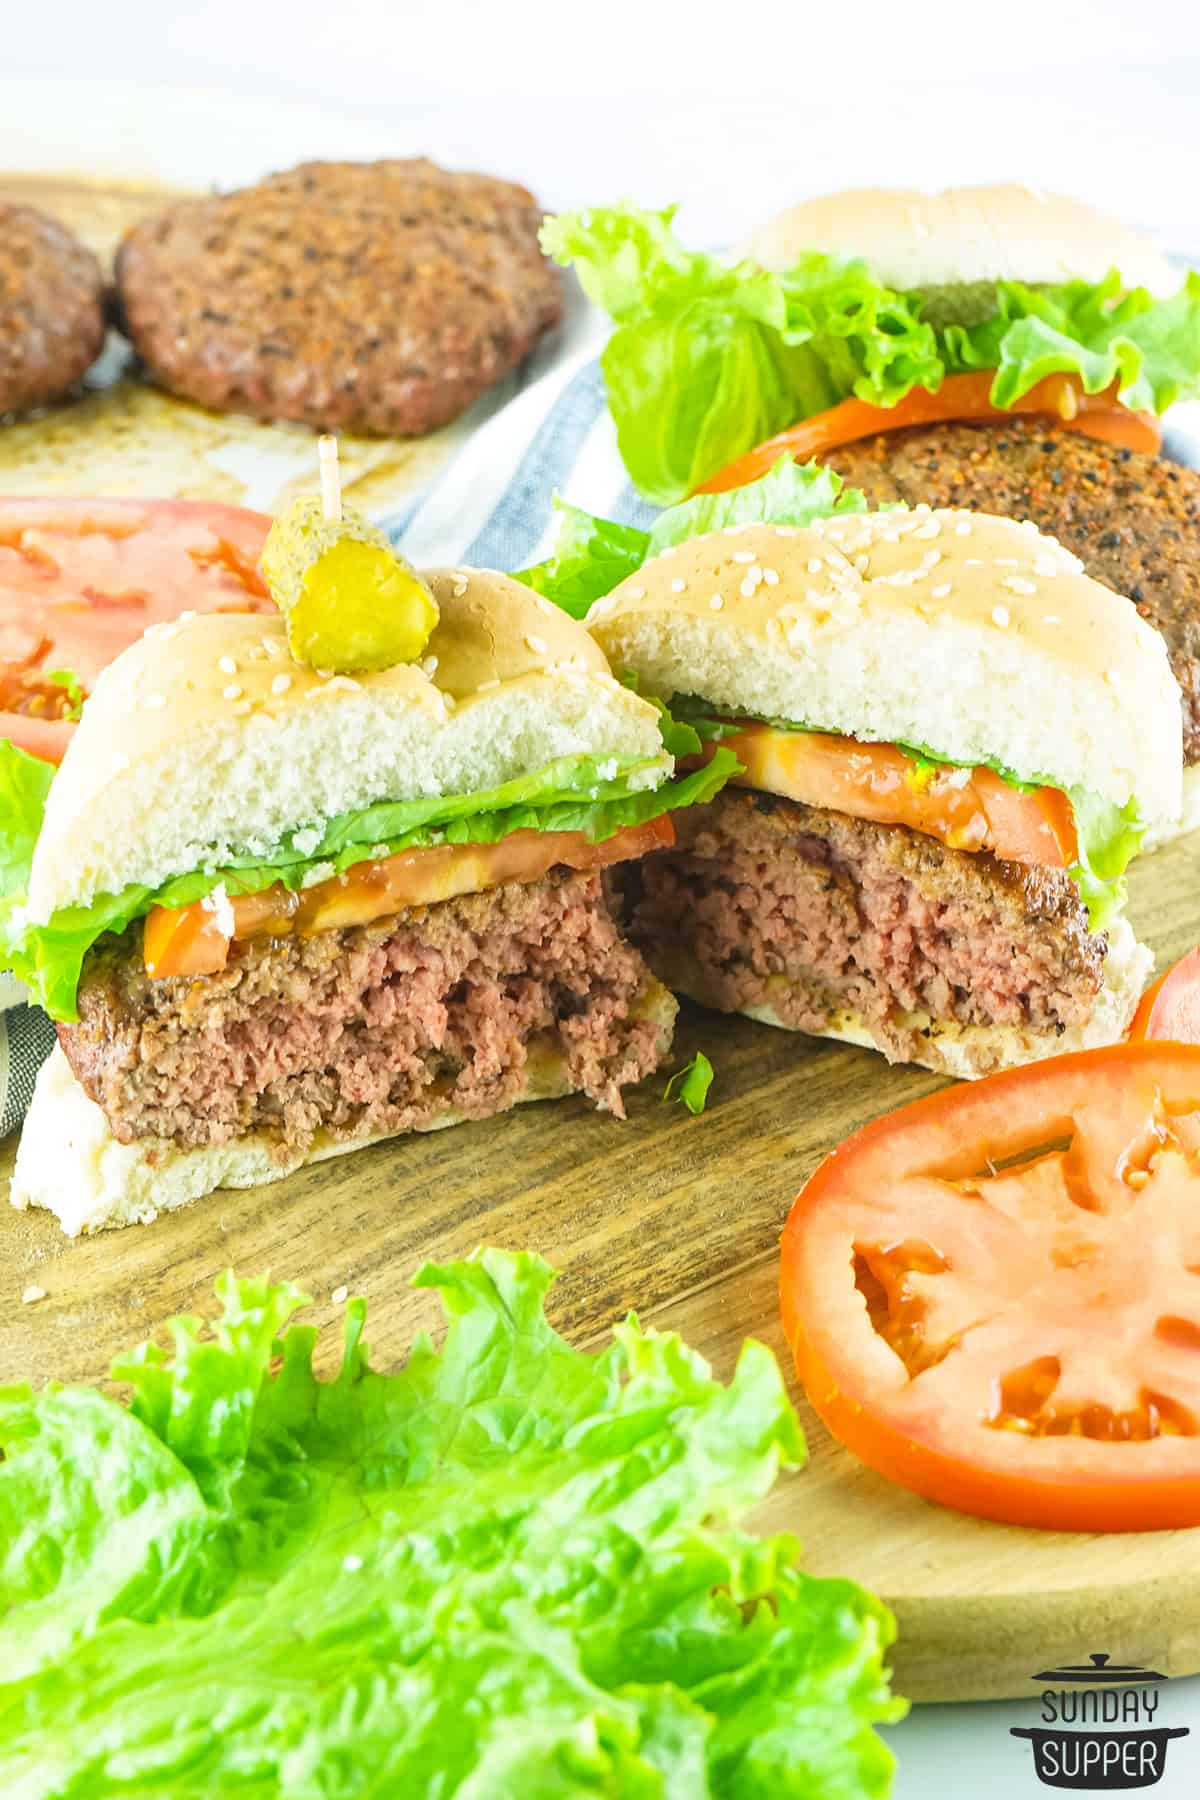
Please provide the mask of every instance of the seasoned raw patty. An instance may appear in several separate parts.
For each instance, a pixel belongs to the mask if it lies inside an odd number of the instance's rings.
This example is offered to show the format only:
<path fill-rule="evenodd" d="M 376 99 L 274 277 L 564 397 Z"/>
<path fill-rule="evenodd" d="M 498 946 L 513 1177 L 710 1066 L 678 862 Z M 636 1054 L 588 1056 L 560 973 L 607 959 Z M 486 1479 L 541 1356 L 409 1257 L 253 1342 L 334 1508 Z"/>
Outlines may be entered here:
<path fill-rule="evenodd" d="M 105 337 L 103 276 L 95 256 L 63 226 L 31 207 L 0 203 L 0 414 L 25 411 L 55 399 L 79 381 L 100 353 Z"/>
<path fill-rule="evenodd" d="M 423 159 L 370 163 L 309 163 L 228 195 L 185 200 L 132 228 L 116 258 L 120 298 L 128 333 L 149 369 L 165 387 L 209 407 L 336 430 L 389 435 L 420 435 L 456 417 L 518 364 L 561 311 L 561 279 L 537 246 L 541 209 L 526 189 L 492 177 L 446 171 Z"/>
<path fill-rule="evenodd" d="M 711 802 L 676 814 L 677 848 L 613 869 L 607 878 L 625 928 L 664 981 L 726 1011 L 768 1008 L 787 1026 L 818 1034 L 844 1011 L 874 1027 L 893 1060 L 912 1059 L 919 1039 L 900 1015 L 915 1013 L 968 1026 L 1013 1026 L 1057 1034 L 1086 1020 L 1103 980 L 1106 940 L 1089 932 L 1086 911 L 1067 874 L 946 849 L 930 837 L 731 787 Z"/>
<path fill-rule="evenodd" d="M 638 953 L 622 940 L 604 903 L 598 876 L 557 870 L 541 881 L 411 909 L 378 924 L 234 945 L 228 968 L 219 975 L 151 980 L 143 968 L 140 924 L 91 954 L 79 993 L 80 1023 L 59 1027 L 59 1039 L 77 1077 L 123 1143 L 153 1135 L 187 1145 L 223 1143 L 261 1129 L 286 1150 L 305 1147 L 319 1129 L 343 1140 L 415 1129 L 451 1110 L 468 1119 L 488 1116 L 512 1106 L 525 1084 L 528 1053 L 553 1055 L 570 1086 L 622 1117 L 621 1089 L 654 1070 L 669 1037 L 660 1023 L 670 1004 Z"/>
<path fill-rule="evenodd" d="M 1133 600 L 1139 612 L 1163 635 L 1183 699 L 1185 763 L 1200 763 L 1200 474 L 1170 461 L 1119 448 L 1041 423 L 1013 418 L 1002 425 L 941 424 L 880 435 L 829 453 L 822 459 L 866 493 L 872 506 L 898 500 L 959 507 L 1030 520 L 1081 558 L 1090 575 Z"/>

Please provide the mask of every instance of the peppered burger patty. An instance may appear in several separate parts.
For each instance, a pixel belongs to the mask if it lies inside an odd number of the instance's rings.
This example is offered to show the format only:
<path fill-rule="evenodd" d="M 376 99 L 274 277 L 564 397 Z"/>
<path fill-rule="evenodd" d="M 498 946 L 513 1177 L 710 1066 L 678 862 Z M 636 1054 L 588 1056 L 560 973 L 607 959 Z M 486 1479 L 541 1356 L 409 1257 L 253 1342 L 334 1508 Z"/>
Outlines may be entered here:
<path fill-rule="evenodd" d="M 447 1112 L 478 1119 L 507 1109 L 522 1095 L 532 1060 L 551 1059 L 564 1088 L 584 1091 L 601 1107 L 623 1116 L 621 1089 L 653 1071 L 670 1037 L 662 1022 L 671 1004 L 636 951 L 621 938 L 604 901 L 598 876 L 557 869 L 538 881 L 414 908 L 372 925 L 233 944 L 227 969 L 212 976 L 152 979 L 144 972 L 141 923 L 94 950 L 86 964 L 78 998 L 79 1023 L 58 1026 L 60 1042 L 75 1074 L 122 1143 L 155 1136 L 184 1145 L 220 1144 L 261 1130 L 284 1152 L 308 1146 L 317 1130 L 342 1140 L 420 1129 Z"/>
<path fill-rule="evenodd" d="M 1162 634 L 1183 698 L 1185 763 L 1200 763 L 1200 474 L 1170 461 L 1120 448 L 1039 422 L 1014 418 L 1002 425 L 942 424 L 884 434 L 832 451 L 822 458 L 876 506 L 899 500 L 960 507 L 1032 521 L 1080 558 L 1089 574 L 1134 601 L 1140 614 Z"/>
<path fill-rule="evenodd" d="M 0 202 L 0 414 L 30 410 L 60 396 L 82 378 L 102 349 L 105 335 L 103 275 L 95 257 L 69 230 L 37 209 Z"/>
<path fill-rule="evenodd" d="M 1085 1022 L 1103 982 L 1107 940 L 1089 931 L 1086 909 L 1066 871 L 1029 867 L 945 848 L 932 838 L 760 793 L 728 787 L 710 803 L 676 813 L 677 847 L 609 870 L 606 881 L 623 926 L 664 982 L 725 1011 L 769 1008 L 785 1025 L 818 1035 L 846 1011 L 872 1027 L 891 1060 L 919 1060 L 920 1034 L 903 1015 L 926 1014 L 935 1022 L 1022 1028 L 1054 1035 Z"/>
<path fill-rule="evenodd" d="M 484 175 L 444 171 L 425 158 L 371 163 L 308 163 L 227 195 L 184 200 L 131 229 L 118 251 L 117 277 L 126 330 L 147 367 L 164 386 L 207 407 L 305 423 L 317 428 L 387 435 L 421 435 L 453 419 L 517 365 L 561 313 L 561 279 L 538 248 L 541 209 L 525 188 Z"/>

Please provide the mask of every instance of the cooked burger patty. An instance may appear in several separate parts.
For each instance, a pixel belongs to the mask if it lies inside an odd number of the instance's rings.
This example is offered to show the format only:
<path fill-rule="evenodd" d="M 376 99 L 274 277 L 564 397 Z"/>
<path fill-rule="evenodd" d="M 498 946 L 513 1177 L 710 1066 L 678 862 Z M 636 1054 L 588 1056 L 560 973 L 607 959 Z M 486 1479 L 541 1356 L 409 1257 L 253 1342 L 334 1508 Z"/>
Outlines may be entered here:
<path fill-rule="evenodd" d="M 0 414 L 29 410 L 56 398 L 80 380 L 102 350 L 105 335 L 103 278 L 97 259 L 72 233 L 53 219 L 30 207 L 0 203 Z"/>
<path fill-rule="evenodd" d="M 260 1129 L 275 1139 L 282 1152 L 308 1145 L 318 1129 L 342 1140 L 420 1128 L 450 1110 L 468 1119 L 509 1108 L 523 1091 L 531 1051 L 553 1054 L 570 1086 L 622 1117 L 621 1089 L 655 1069 L 662 1046 L 648 1007 L 664 997 L 639 954 L 621 939 L 604 902 L 598 876 L 557 870 L 540 881 L 416 908 L 374 925 L 234 945 L 227 969 L 218 975 L 151 980 L 143 968 L 140 924 L 91 954 L 79 992 L 79 1023 L 59 1027 L 59 1038 L 74 1073 L 122 1142 L 157 1136 L 184 1145 L 218 1144 Z"/>
<path fill-rule="evenodd" d="M 1200 762 L 1200 474 L 1170 461 L 1116 447 L 1034 421 L 1013 419 L 1002 425 L 943 424 L 883 434 L 829 453 L 822 459 L 865 493 L 873 507 L 898 500 L 940 507 L 955 506 L 1033 521 L 1081 559 L 1090 575 L 1129 598 L 1163 637 L 1183 696 L 1185 763 Z"/>
<path fill-rule="evenodd" d="M 541 210 L 528 190 L 493 177 L 445 171 L 425 159 L 369 163 L 309 163 L 228 195 L 185 200 L 130 230 L 117 256 L 117 276 L 126 329 L 144 362 L 163 385 L 208 407 L 306 423 L 317 428 L 389 435 L 421 435 L 454 418 L 516 366 L 561 312 L 561 279 L 537 245 Z"/>
<path fill-rule="evenodd" d="M 905 828 L 873 824 L 772 796 L 730 788 L 709 803 L 676 814 L 678 847 L 611 870 L 609 884 L 626 929 L 664 981 L 727 1011 L 769 1008 L 784 1025 L 817 1034 L 847 1012 L 877 1031 L 891 1060 L 911 1060 L 920 1042 L 919 1030 L 903 1014 L 974 1026 L 1013 1026 L 1057 1034 L 1086 1020 L 1103 980 L 1106 939 L 1089 933 L 1086 910 L 1066 872 L 1023 866 L 950 849 Z"/>

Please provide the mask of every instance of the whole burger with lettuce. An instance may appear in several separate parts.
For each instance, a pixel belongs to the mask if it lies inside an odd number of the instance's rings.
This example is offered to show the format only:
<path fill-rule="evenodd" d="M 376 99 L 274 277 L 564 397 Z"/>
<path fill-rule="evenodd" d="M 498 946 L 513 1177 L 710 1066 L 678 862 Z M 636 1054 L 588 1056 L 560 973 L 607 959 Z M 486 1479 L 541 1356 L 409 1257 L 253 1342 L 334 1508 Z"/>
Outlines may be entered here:
<path fill-rule="evenodd" d="M 1200 274 L 1179 272 L 1141 235 L 1077 202 L 1014 185 L 923 193 L 894 190 L 849 191 L 803 202 L 753 232 L 740 255 L 718 256 L 688 250 L 674 234 L 671 210 L 599 209 L 550 219 L 543 235 L 551 253 L 575 266 L 587 292 L 615 321 L 602 361 L 621 454 L 636 484 L 651 500 L 668 505 L 695 491 L 734 488 L 765 473 L 783 454 L 826 461 L 877 506 L 897 501 L 966 507 L 1031 520 L 1082 559 L 1090 575 L 1129 598 L 1164 637 L 1182 694 L 1185 760 L 1184 827 L 1200 821 L 1200 476 L 1161 457 L 1161 416 L 1171 404 L 1200 394 Z"/>

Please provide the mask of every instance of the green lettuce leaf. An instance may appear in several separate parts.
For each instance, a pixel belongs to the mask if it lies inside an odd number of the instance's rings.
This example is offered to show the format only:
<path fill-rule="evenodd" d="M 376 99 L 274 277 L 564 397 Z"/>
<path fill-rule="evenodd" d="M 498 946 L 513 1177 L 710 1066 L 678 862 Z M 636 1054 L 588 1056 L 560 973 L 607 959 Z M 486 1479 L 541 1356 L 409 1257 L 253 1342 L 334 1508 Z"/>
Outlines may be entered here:
<path fill-rule="evenodd" d="M 578 619 L 584 619 L 592 604 L 641 567 L 645 560 L 689 539 L 733 526 L 758 522 L 806 526 L 821 517 L 867 511 L 866 497 L 857 489 L 846 488 L 840 475 L 814 462 L 802 464 L 783 454 L 766 474 L 740 488 L 713 495 L 699 495 L 662 511 L 650 532 L 599 518 L 555 498 L 560 520 L 552 557 L 514 576 Z"/>
<path fill-rule="evenodd" d="M 782 277 L 746 260 L 736 262 L 683 248 L 671 228 L 674 208 L 656 212 L 625 207 L 564 214 L 546 221 L 541 238 L 548 255 L 575 268 L 587 295 L 616 321 L 601 361 L 622 457 L 634 481 L 650 500 L 665 505 L 680 499 L 735 457 L 795 422 L 853 393 L 887 404 L 919 382 L 936 387 L 941 375 L 934 335 L 904 298 L 875 281 L 863 263 L 812 254 Z"/>
<path fill-rule="evenodd" d="M 999 407 L 1009 407 L 1044 378 L 1055 373 L 1077 374 L 1086 393 L 1098 393 L 1117 382 L 1120 401 L 1132 409 L 1160 413 L 1176 401 L 1200 396 L 1200 275 L 1191 271 L 1174 295 L 1158 300 L 1142 287 L 1126 291 L 1115 268 L 1098 285 L 1079 281 L 1036 288 L 1013 282 L 996 282 L 996 315 L 969 330 L 949 325 L 943 335 L 943 353 L 948 372 L 996 368 L 990 399 Z"/>
<path fill-rule="evenodd" d="M 677 1100 L 694 1116 L 701 1114 L 705 1109 L 708 1093 L 714 1078 L 714 1070 L 710 1061 L 703 1052 L 697 1052 L 690 1062 L 671 1076 L 664 1090 L 663 1100 Z"/>
<path fill-rule="evenodd" d="M 671 231 L 672 209 L 657 213 L 625 207 L 558 216 L 542 228 L 546 251 L 576 269 L 586 292 L 616 323 L 601 360 L 621 453 L 635 484 L 659 504 L 675 501 L 757 444 L 851 395 L 888 407 L 917 385 L 936 392 L 945 374 L 995 368 L 992 403 L 1009 407 L 1047 374 L 1076 373 L 1091 394 L 1118 382 L 1120 398 L 1129 408 L 1161 411 L 1177 399 L 1200 395 L 1200 274 L 1189 273 L 1175 294 L 1160 300 L 1142 288 L 1125 289 L 1115 269 L 1101 281 L 1032 286 L 1006 281 L 963 289 L 898 293 L 879 284 L 865 264 L 809 252 L 785 273 L 686 250 Z"/>
<path fill-rule="evenodd" d="M 27 927 L 16 912 L 1 939 L 7 962 L 54 1020 L 77 1018 L 76 996 L 84 959 L 105 933 L 122 931 L 156 905 L 181 908 L 223 887 L 230 896 L 258 893 L 278 882 L 297 890 L 316 869 L 324 876 L 341 873 L 358 863 L 410 849 L 457 843 L 492 843 L 519 830 L 582 832 L 595 843 L 677 808 L 708 801 L 740 767 L 731 751 L 719 761 L 657 786 L 632 787 L 632 781 L 661 773 L 661 762 L 633 763 L 612 757 L 567 757 L 492 790 L 472 795 L 385 803 L 332 819 L 315 843 L 294 832 L 268 860 L 236 862 L 221 869 L 200 869 L 175 877 L 157 889 L 132 884 L 117 895 L 101 895 L 86 907 L 61 908 L 44 926 Z M 694 734 L 686 732 L 687 754 L 694 748 Z"/>
<path fill-rule="evenodd" d="M 54 766 L 21 750 L 8 740 L 0 740 L 0 909 L 12 898 L 23 893 L 27 886 L 33 851 L 40 833 L 46 803 L 55 771 Z"/>
<path fill-rule="evenodd" d="M 87 1387 L 0 1390 L 0 1791 L 16 1800 L 144 1795 L 158 1800 L 436 1794 L 468 1800 L 616 1796 L 664 1800 L 883 1800 L 893 1760 L 872 1727 L 905 1710 L 889 1693 L 882 1658 L 895 1630 L 886 1609 L 850 1582 L 805 1576 L 791 1537 L 753 1538 L 737 1521 L 805 1451 L 775 1360 L 763 1346 L 747 1342 L 727 1387 L 675 1336 L 643 1331 L 631 1316 L 598 1357 L 574 1350 L 545 1321 L 550 1269 L 537 1257 L 486 1250 L 471 1261 L 423 1268 L 416 1282 L 439 1292 L 450 1326 L 440 1351 L 422 1333 L 397 1374 L 374 1372 L 362 1343 L 363 1303 L 350 1302 L 341 1372 L 331 1382 L 314 1379 L 315 1330 L 286 1322 L 304 1300 L 293 1286 L 223 1279 L 219 1321 L 171 1320 L 171 1352 L 145 1345 L 113 1368 L 134 1390 L 130 1407 Z"/>
<path fill-rule="evenodd" d="M 1126 897 L 1125 870 L 1141 848 L 1146 828 L 1133 799 L 1122 808 L 1079 786 L 1067 790 L 1074 814 L 1080 862 L 1070 870 L 1087 907 L 1092 931 L 1102 930 L 1123 908 Z"/>

